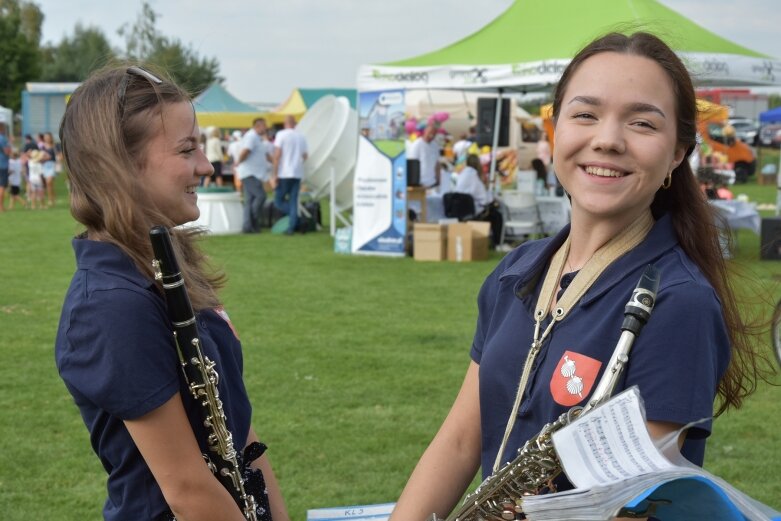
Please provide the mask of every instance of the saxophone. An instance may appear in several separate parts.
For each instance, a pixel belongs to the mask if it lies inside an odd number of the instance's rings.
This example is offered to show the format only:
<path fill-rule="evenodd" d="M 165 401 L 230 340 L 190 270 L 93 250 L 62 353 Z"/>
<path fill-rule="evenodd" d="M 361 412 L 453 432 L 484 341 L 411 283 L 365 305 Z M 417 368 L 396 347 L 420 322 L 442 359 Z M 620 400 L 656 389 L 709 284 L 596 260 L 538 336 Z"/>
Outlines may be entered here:
<path fill-rule="evenodd" d="M 576 419 L 609 400 L 628 360 L 628 355 L 634 341 L 649 318 L 655 302 L 659 284 L 659 271 L 652 265 L 648 264 L 625 308 L 625 317 L 621 327 L 622 333 L 600 380 L 586 405 L 573 407 L 554 421 L 545 425 L 538 434 L 527 441 L 517 452 L 517 456 L 483 481 L 474 492 L 467 496 L 460 508 L 447 517 L 447 521 L 509 521 L 523 519 L 523 496 L 536 495 L 543 492 L 555 492 L 554 479 L 561 474 L 562 468 L 552 441 L 552 435 Z M 442 519 L 433 514 L 428 521 L 437 521 Z"/>
<path fill-rule="evenodd" d="M 149 232 L 155 258 L 153 264 L 155 279 L 161 281 L 166 297 L 168 314 L 173 326 L 176 345 L 185 378 L 193 397 L 201 406 L 201 416 L 208 433 L 208 453 L 203 455 L 210 470 L 231 495 L 248 521 L 257 521 L 256 499 L 245 492 L 243 479 L 231 434 L 226 425 L 226 419 L 217 386 L 219 379 L 214 362 L 204 355 L 201 348 L 194 314 L 175 255 L 167 227 L 155 226 Z"/>

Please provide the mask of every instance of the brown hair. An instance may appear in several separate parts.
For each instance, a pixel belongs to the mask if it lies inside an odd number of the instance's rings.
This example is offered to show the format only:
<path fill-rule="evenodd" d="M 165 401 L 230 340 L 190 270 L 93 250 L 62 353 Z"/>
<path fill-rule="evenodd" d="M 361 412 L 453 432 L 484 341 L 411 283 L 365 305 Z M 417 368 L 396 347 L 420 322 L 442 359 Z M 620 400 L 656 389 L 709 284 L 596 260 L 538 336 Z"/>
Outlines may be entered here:
<path fill-rule="evenodd" d="M 675 53 L 660 38 L 645 32 L 637 32 L 630 35 L 611 33 L 594 40 L 577 54 L 565 69 L 554 93 L 553 110 L 554 123 L 559 114 L 568 83 L 583 62 L 595 55 L 606 52 L 636 55 L 653 60 L 666 72 L 671 82 L 675 99 L 677 143 L 686 149 L 684 160 L 673 170 L 670 189 L 659 189 L 651 205 L 653 216 L 657 219 L 666 214 L 670 215 L 679 243 L 687 255 L 694 261 L 713 287 L 721 302 L 723 316 L 729 332 L 732 348 L 732 356 L 726 372 L 718 385 L 719 401 L 716 416 L 733 407 L 740 407 L 744 398 L 755 391 L 758 379 L 766 379 L 766 371 L 760 367 L 754 346 L 752 329 L 740 316 L 734 290 L 730 280 L 730 270 L 724 259 L 714 213 L 701 191 L 687 159 L 696 144 L 696 99 L 691 79 L 684 65 Z"/>
<path fill-rule="evenodd" d="M 163 105 L 190 101 L 189 95 L 158 70 L 153 74 L 164 80 L 158 84 L 142 76 L 128 72 L 128 65 L 105 67 L 91 76 L 71 96 L 60 127 L 60 139 L 71 182 L 71 212 L 75 219 L 85 226 L 89 238 L 113 243 L 123 250 L 133 261 L 142 273 L 153 279 L 151 264 L 153 256 L 148 233 L 153 225 L 164 225 L 171 228 L 171 236 L 194 309 L 198 310 L 220 305 L 215 291 L 224 285 L 224 274 L 208 272 L 204 256 L 194 243 L 201 231 L 196 229 L 178 229 L 147 197 L 141 184 L 139 172 L 146 162 L 146 146 L 158 130 L 164 128 Z"/>
<path fill-rule="evenodd" d="M 483 169 L 479 156 L 475 154 L 469 154 L 467 157 L 465 162 L 467 166 L 471 167 L 477 171 L 478 177 L 482 177 L 481 176 Z"/>

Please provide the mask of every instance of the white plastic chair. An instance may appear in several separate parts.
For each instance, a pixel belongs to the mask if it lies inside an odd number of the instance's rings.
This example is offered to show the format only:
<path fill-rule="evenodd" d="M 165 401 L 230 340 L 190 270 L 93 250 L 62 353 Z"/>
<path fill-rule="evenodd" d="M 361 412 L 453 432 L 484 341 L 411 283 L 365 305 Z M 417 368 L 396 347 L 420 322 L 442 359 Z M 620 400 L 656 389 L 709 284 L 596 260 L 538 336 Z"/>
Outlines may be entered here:
<path fill-rule="evenodd" d="M 570 222 L 571 207 L 569 200 L 566 196 L 561 197 L 551 196 L 537 196 L 537 203 L 542 221 L 543 233 L 548 236 L 554 235 L 560 231 L 564 226 Z"/>
<path fill-rule="evenodd" d="M 511 236 L 526 235 L 531 237 L 542 235 L 543 231 L 542 221 L 536 199 L 535 194 L 522 191 L 503 191 L 499 198 L 502 204 L 503 215 L 504 219 L 499 245 L 504 243 L 508 228 L 512 229 Z"/>

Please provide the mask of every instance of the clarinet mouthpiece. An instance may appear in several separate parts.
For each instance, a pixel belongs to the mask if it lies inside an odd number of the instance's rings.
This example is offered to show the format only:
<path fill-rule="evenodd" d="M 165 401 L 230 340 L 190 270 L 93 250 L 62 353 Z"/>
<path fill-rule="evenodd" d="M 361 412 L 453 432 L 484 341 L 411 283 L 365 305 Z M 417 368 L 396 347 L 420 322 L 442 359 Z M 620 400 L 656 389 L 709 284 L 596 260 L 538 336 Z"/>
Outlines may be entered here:
<path fill-rule="evenodd" d="M 649 264 L 645 269 L 637 285 L 625 307 L 625 317 L 621 329 L 630 331 L 637 335 L 649 319 L 655 303 L 660 281 L 660 271 L 653 265 Z"/>

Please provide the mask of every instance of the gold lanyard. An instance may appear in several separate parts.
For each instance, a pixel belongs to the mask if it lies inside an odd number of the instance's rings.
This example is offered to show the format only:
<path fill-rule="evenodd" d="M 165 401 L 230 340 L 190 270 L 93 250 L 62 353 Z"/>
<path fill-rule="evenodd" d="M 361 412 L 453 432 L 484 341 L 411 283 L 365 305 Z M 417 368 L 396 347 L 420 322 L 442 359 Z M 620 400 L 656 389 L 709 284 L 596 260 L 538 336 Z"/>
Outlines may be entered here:
<path fill-rule="evenodd" d="M 523 397 L 534 362 L 544 343 L 555 324 L 563 320 L 586 292 L 609 265 L 639 244 L 646 236 L 653 226 L 654 220 L 649 209 L 630 225 L 600 248 L 581 269 L 564 292 L 555 309 L 551 311 L 552 302 L 560 281 L 570 247 L 570 238 L 568 237 L 552 258 L 539 295 L 534 314 L 535 324 L 533 340 L 524 364 L 515 400 L 493 468 L 494 474 L 498 470 Z M 540 336 L 542 322 L 550 311 L 552 319 Z"/>

